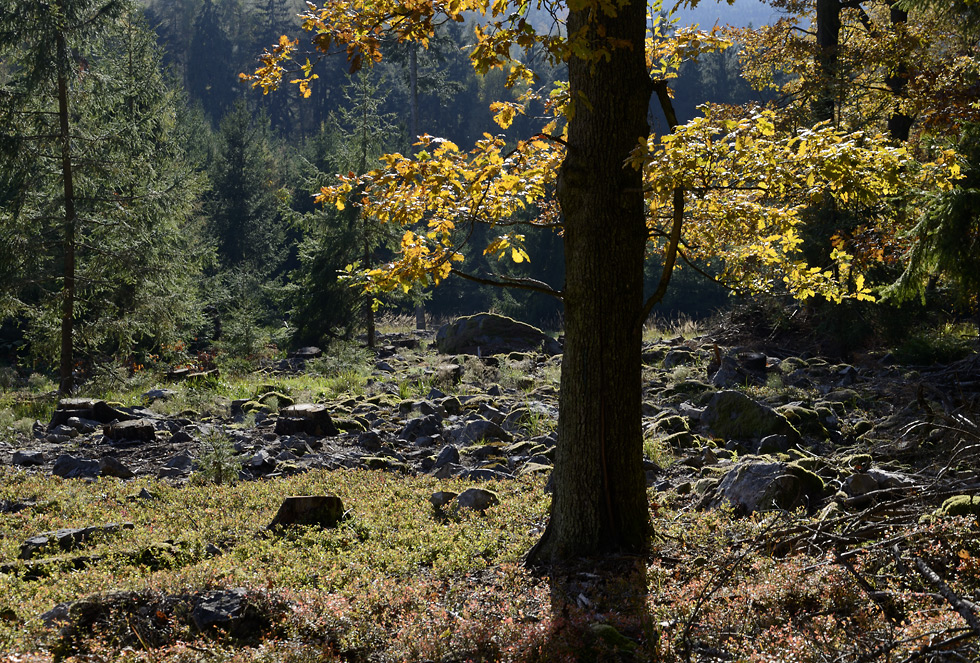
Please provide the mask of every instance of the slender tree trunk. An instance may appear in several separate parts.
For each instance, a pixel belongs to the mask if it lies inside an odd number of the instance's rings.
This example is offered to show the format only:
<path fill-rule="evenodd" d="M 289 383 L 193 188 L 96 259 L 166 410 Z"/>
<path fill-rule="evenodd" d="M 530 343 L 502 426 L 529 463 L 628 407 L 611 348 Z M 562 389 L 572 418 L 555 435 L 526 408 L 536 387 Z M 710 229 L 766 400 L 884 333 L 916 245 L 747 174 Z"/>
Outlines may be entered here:
<path fill-rule="evenodd" d="M 70 65 L 68 49 L 63 33 L 59 33 L 56 38 L 57 58 L 57 73 L 63 189 L 64 195 L 63 256 L 62 322 L 61 327 L 61 350 L 59 380 L 59 393 L 68 394 L 73 388 L 73 369 L 74 365 L 73 336 L 75 286 L 75 246 L 76 216 L 74 196 L 71 146 L 68 101 L 68 69 Z"/>
<path fill-rule="evenodd" d="M 418 91 L 418 46 L 412 43 L 410 53 L 409 69 L 410 87 L 410 94 L 411 100 L 410 104 L 411 140 L 413 144 L 420 134 L 420 121 Z M 420 301 L 415 307 L 416 325 L 416 329 L 421 330 L 426 330 L 426 325 L 425 310 L 423 305 Z"/>
<path fill-rule="evenodd" d="M 816 38 L 818 50 L 818 64 L 820 80 L 820 87 L 812 106 L 813 121 L 834 121 L 837 103 L 839 66 L 839 45 L 841 26 L 841 0 L 816 0 Z"/>
<path fill-rule="evenodd" d="M 888 128 L 890 137 L 896 141 L 905 142 L 909 140 L 910 132 L 914 118 L 897 108 L 888 119 Z M 905 97 L 905 92 L 908 82 L 907 78 L 908 70 L 907 65 L 903 58 L 895 69 L 886 79 L 886 85 L 896 98 L 896 106 L 900 105 L 900 100 Z M 890 12 L 890 16 L 892 27 L 898 34 L 900 39 L 904 38 L 904 34 L 908 18 L 908 12 L 892 5 Z"/>
<path fill-rule="evenodd" d="M 361 130 L 361 150 L 358 168 L 359 173 L 366 172 L 368 153 L 368 124 L 367 119 L 368 111 L 366 101 L 362 105 Z M 368 348 L 376 348 L 376 322 L 375 311 L 371 299 L 367 297 L 365 313 L 366 337 L 366 344 Z M 363 228 L 363 260 L 365 265 L 372 264 L 371 230 L 376 223 L 370 219 L 364 218 L 360 220 Z M 358 216 L 355 208 L 351 207 L 352 223 L 356 223 Z"/>
<path fill-rule="evenodd" d="M 375 310 L 370 299 L 366 303 L 365 317 L 366 327 L 367 348 L 376 348 L 376 336 L 377 338 Z M 364 252 L 363 259 L 365 265 L 371 265 L 372 253 L 370 245 L 369 237 L 365 234 L 364 243 Z"/>
<path fill-rule="evenodd" d="M 541 541 L 527 554 L 529 563 L 549 563 L 608 552 L 640 552 L 648 545 L 649 515 L 642 464 L 641 406 L 641 340 L 643 297 L 643 266 L 646 232 L 640 172 L 623 164 L 639 139 L 648 136 L 647 110 L 653 86 L 645 69 L 643 48 L 615 48 L 609 61 L 601 59 L 593 63 L 574 58 L 569 61 L 569 80 L 576 111 L 569 124 L 567 155 L 559 174 L 558 195 L 564 215 L 566 279 L 564 294 L 566 327 L 559 407 L 558 437 L 551 518 Z M 646 4 L 634 0 L 613 18 L 602 16 L 589 27 L 595 35 L 601 23 L 606 37 L 635 45 L 643 44 Z M 589 23 L 586 11 L 569 11 L 568 28 L 570 35 Z"/>

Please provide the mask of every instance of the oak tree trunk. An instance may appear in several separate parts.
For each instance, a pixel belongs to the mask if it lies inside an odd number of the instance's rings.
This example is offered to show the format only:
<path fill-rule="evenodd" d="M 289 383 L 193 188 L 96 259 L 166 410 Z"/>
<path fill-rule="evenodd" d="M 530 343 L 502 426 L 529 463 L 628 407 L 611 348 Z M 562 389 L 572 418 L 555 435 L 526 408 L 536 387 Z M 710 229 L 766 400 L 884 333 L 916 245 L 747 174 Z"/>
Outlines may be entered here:
<path fill-rule="evenodd" d="M 635 46 L 613 49 L 611 59 L 589 62 L 573 57 L 569 63 L 570 90 L 575 106 L 569 125 L 567 155 L 559 173 L 558 194 L 564 217 L 565 289 L 565 339 L 559 407 L 558 440 L 554 472 L 554 489 L 550 522 L 540 542 L 528 553 L 528 563 L 550 563 L 609 552 L 640 552 L 646 548 L 649 534 L 649 515 L 642 464 L 641 405 L 641 340 L 643 297 L 643 265 L 646 234 L 640 172 L 624 164 L 633 149 L 648 133 L 647 110 L 653 87 L 645 68 L 643 48 L 645 3 L 635 1 L 619 9 L 616 18 L 601 16 L 589 27 L 594 35 L 602 23 L 606 37 Z M 569 35 L 587 25 L 587 12 L 569 11 Z"/>

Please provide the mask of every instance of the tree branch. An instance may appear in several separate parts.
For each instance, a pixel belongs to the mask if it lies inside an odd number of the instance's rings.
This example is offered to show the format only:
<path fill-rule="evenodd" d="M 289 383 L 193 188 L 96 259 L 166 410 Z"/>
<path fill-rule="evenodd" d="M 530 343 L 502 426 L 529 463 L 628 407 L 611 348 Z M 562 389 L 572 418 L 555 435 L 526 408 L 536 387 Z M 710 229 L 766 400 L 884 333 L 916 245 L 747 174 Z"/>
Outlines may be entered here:
<path fill-rule="evenodd" d="M 666 293 L 676 261 L 683 223 L 684 211 L 684 190 L 677 186 L 673 192 L 673 220 L 661 274 L 657 289 L 645 302 L 641 311 L 638 324 L 642 325 L 649 316 L 654 306 L 661 301 Z M 653 87 L 666 118 L 671 131 L 675 130 L 679 124 L 676 113 L 671 100 L 666 80 L 658 79 L 653 82 Z"/>
<path fill-rule="evenodd" d="M 497 280 L 481 277 L 463 272 L 453 267 L 451 274 L 477 283 L 499 287 L 509 287 L 537 292 L 555 297 L 560 300 L 564 297 L 562 292 L 554 289 L 544 282 L 528 278 L 519 278 L 509 277 L 497 274 L 492 274 Z"/>
<path fill-rule="evenodd" d="M 916 569 L 921 576 L 938 589 L 939 593 L 964 620 L 971 628 L 976 635 L 980 636 L 980 621 L 976 615 L 977 605 L 960 597 L 950 589 L 937 573 L 930 568 L 921 558 L 915 557 L 913 561 Z"/>

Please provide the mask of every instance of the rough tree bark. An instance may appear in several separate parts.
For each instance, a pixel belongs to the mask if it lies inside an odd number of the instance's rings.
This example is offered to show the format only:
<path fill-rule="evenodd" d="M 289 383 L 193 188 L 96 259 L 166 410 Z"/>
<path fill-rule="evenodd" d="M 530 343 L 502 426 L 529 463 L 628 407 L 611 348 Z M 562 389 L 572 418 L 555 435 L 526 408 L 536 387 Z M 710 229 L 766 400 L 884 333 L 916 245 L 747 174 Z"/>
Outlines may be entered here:
<path fill-rule="evenodd" d="M 826 121 L 834 122 L 838 91 L 839 47 L 842 5 L 840 0 L 816 0 L 816 37 L 818 52 L 817 56 L 820 79 L 820 87 L 812 106 L 813 122 Z"/>
<path fill-rule="evenodd" d="M 76 222 L 68 100 L 68 78 L 69 54 L 64 34 L 59 32 L 56 37 L 57 77 L 62 168 L 64 201 L 63 244 L 63 277 L 62 300 L 61 351 L 59 377 L 59 393 L 68 394 L 73 388 L 73 366 L 74 362 L 73 343 L 75 280 L 75 228 Z"/>
<path fill-rule="evenodd" d="M 914 121 L 913 117 L 896 108 L 888 120 L 888 126 L 889 134 L 894 141 L 907 142 L 910 136 L 910 131 Z M 904 97 L 908 81 L 908 66 L 903 60 L 886 79 L 886 85 L 899 101 Z M 897 32 L 904 32 L 908 19 L 908 12 L 900 8 L 897 2 L 890 7 L 890 18 L 893 29 Z"/>
<path fill-rule="evenodd" d="M 634 46 L 614 49 L 611 59 L 592 62 L 572 58 L 569 63 L 569 83 L 576 110 L 569 124 L 567 155 L 559 174 L 558 193 L 564 216 L 566 280 L 564 291 L 565 313 L 565 344 L 562 369 L 553 499 L 549 524 L 539 543 L 528 553 L 528 563 L 547 563 L 610 552 L 640 552 L 646 548 L 649 534 L 649 514 L 642 463 L 641 402 L 641 340 L 643 303 L 643 264 L 646 233 L 640 172 L 624 165 L 629 153 L 649 131 L 646 117 L 653 86 L 645 69 L 643 45 L 646 6 L 635 0 L 619 10 L 615 18 L 601 16 L 590 27 L 594 34 L 601 22 L 606 36 Z M 569 11 L 569 35 L 588 24 L 587 11 Z"/>

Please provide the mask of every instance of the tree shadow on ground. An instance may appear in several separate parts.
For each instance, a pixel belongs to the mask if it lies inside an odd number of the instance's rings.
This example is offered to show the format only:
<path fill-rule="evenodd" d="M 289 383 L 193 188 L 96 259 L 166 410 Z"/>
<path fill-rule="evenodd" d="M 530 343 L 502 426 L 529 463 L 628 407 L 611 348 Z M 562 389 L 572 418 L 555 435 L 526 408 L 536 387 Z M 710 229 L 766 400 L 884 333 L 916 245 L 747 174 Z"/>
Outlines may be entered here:
<path fill-rule="evenodd" d="M 610 555 L 605 557 L 582 559 L 570 564 L 539 569 L 540 573 L 548 578 L 553 619 L 552 628 L 540 651 L 542 661 L 611 662 L 626 663 L 657 660 L 659 648 L 658 630 L 649 611 L 647 573 L 647 559 L 643 556 Z"/>

